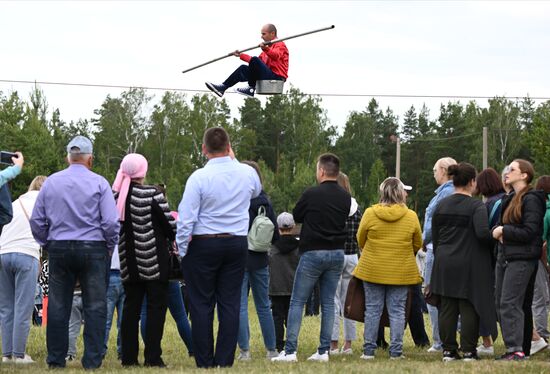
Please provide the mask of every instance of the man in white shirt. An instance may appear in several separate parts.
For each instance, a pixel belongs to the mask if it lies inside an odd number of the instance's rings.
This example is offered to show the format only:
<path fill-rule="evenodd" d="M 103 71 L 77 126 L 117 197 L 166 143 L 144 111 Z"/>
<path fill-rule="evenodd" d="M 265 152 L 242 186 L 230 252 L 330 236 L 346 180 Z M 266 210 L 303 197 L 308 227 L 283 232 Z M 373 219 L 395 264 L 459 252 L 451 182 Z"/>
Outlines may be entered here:
<path fill-rule="evenodd" d="M 233 364 L 237 340 L 239 320 L 240 296 L 248 248 L 247 241 L 250 200 L 261 193 L 261 184 L 257 174 L 250 166 L 242 164 L 230 157 L 232 152 L 228 134 L 222 127 L 206 129 L 203 139 L 202 151 L 208 159 L 206 166 L 194 172 L 187 181 L 183 197 L 178 209 L 177 234 L 176 239 L 179 251 L 182 256 L 182 269 L 186 281 L 190 313 L 193 324 L 192 332 L 195 358 L 198 367 L 229 367 Z M 214 307 L 217 307 L 219 327 L 215 351 L 214 348 L 213 329 Z"/>

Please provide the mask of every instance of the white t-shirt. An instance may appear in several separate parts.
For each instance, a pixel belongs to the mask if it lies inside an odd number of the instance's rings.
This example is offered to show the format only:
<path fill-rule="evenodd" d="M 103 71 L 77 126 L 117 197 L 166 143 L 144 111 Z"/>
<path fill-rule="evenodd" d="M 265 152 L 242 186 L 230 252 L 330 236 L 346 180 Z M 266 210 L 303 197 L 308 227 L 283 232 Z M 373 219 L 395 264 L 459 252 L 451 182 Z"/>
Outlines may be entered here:
<path fill-rule="evenodd" d="M 11 222 L 3 227 L 0 239 L 0 254 L 12 253 L 16 252 L 26 254 L 34 257 L 40 260 L 40 245 L 35 241 L 31 231 L 29 220 L 25 214 L 26 213 L 30 219 L 39 191 L 29 191 L 21 196 L 12 203 L 13 213 L 13 218 Z"/>

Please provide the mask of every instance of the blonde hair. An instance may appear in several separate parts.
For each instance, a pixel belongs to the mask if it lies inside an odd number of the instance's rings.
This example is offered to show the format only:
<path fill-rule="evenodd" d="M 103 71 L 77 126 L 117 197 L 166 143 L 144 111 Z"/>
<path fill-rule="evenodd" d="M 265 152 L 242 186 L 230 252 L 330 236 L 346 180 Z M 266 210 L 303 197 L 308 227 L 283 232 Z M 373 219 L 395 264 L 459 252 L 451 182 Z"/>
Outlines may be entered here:
<path fill-rule="evenodd" d="M 337 179 L 337 182 L 339 186 L 340 186 L 349 193 L 351 194 L 351 188 L 348 176 L 345 173 L 339 172 Z"/>
<path fill-rule="evenodd" d="M 406 194 L 403 183 L 397 178 L 393 177 L 389 177 L 384 180 L 380 185 L 379 190 L 380 194 L 380 198 L 379 203 L 384 205 L 401 204 L 405 204 L 407 195 Z"/>
<path fill-rule="evenodd" d="M 457 161 L 450 157 L 443 157 L 445 158 L 441 158 L 435 163 L 436 167 L 438 167 L 443 168 L 446 172 L 447 177 L 448 175 L 448 170 L 449 166 L 453 165 L 457 165 Z"/>
<path fill-rule="evenodd" d="M 39 191 L 47 178 L 46 176 L 40 175 L 38 176 L 36 176 L 32 181 L 29 186 L 28 191 Z"/>

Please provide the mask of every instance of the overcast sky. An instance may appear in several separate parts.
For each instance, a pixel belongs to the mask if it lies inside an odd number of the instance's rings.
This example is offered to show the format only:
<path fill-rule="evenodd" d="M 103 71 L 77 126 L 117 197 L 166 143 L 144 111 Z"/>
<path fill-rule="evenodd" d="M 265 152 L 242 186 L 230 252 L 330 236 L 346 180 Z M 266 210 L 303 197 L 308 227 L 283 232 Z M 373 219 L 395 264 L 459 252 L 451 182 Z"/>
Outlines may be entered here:
<path fill-rule="evenodd" d="M 290 65 L 288 82 L 306 93 L 367 94 L 514 96 L 550 97 L 550 2 L 546 1 L 283 1 L 216 1 L 62 2 L 0 2 L 0 80 L 27 80 L 179 88 L 204 90 L 204 81 L 222 82 L 241 62 L 236 58 L 229 58 L 185 74 L 180 71 L 236 50 L 260 43 L 260 27 L 266 23 L 275 23 L 282 37 L 333 25 L 336 29 L 288 41 Z M 118 96 L 122 90 L 116 89 L 41 85 L 51 108 L 59 108 L 63 119 L 67 121 L 93 117 L 93 110 L 100 107 L 107 94 Z M 332 124 L 342 128 L 350 111 L 364 109 L 371 97 L 323 97 L 322 102 Z M 439 104 L 449 99 L 376 98 L 383 107 L 390 107 L 401 117 L 411 104 L 418 108 L 425 102 L 431 110 L 432 117 L 437 116 Z M 0 90 L 5 94 L 16 89 L 26 99 L 32 85 L 0 82 Z M 245 97 L 227 93 L 226 98 L 235 116 Z M 159 100 L 163 91 L 149 91 Z M 484 107 L 488 100 L 477 100 Z"/>

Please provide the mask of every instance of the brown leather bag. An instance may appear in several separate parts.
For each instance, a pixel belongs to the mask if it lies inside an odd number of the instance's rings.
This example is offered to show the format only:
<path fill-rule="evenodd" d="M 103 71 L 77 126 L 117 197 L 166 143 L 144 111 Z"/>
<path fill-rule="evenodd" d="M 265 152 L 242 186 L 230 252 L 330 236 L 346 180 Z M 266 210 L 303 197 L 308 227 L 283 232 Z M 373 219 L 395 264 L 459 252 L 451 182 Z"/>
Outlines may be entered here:
<path fill-rule="evenodd" d="M 348 286 L 344 308 L 344 317 L 358 322 L 364 322 L 365 314 L 365 295 L 363 285 L 363 281 L 359 279 L 354 276 L 352 276 Z"/>

